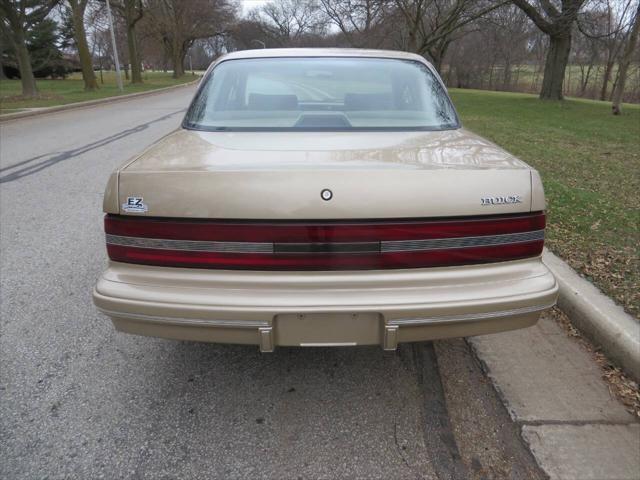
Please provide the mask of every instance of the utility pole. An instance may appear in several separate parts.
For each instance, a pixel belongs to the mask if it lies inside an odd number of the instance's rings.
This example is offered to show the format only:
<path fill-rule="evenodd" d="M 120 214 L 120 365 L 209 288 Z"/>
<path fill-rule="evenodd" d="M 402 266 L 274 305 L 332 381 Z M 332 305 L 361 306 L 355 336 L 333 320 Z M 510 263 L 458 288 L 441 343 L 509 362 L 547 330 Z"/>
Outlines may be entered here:
<path fill-rule="evenodd" d="M 109 22 L 112 45 L 114 56 L 115 65 L 117 81 L 118 89 L 123 92 L 123 84 L 121 74 L 116 42 L 113 21 L 110 6 L 109 0 L 106 0 L 107 13 Z"/>

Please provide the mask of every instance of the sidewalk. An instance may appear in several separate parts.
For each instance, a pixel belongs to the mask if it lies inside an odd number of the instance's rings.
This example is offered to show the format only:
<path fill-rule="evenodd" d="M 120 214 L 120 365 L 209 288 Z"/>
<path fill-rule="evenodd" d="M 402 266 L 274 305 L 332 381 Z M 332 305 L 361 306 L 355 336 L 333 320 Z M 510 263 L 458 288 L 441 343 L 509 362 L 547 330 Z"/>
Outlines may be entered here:
<path fill-rule="evenodd" d="M 537 325 L 528 329 L 468 339 L 497 390 L 512 418 L 521 428 L 522 435 L 539 464 L 552 480 L 640 480 L 640 423 L 610 394 L 606 383 L 602 380 L 600 368 L 580 345 L 571 339 L 550 316 L 544 316 Z"/>

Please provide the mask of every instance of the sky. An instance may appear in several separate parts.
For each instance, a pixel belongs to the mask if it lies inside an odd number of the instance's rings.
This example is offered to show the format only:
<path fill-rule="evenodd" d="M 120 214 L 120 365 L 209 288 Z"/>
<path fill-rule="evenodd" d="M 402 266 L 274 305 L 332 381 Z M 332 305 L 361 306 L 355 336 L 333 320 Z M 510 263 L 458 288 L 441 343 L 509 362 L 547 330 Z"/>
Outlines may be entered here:
<path fill-rule="evenodd" d="M 241 0 L 242 8 L 242 15 L 246 15 L 248 12 L 254 8 L 265 4 L 269 0 Z"/>

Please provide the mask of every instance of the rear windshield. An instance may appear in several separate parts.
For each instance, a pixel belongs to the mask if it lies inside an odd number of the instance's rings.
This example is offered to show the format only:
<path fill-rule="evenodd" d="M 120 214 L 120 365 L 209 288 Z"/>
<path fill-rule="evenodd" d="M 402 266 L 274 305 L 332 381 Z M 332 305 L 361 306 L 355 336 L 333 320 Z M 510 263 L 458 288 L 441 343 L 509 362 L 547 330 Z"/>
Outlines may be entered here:
<path fill-rule="evenodd" d="M 441 83 L 425 65 L 419 62 L 393 59 L 361 58 L 266 58 L 222 61 L 204 81 L 186 116 L 184 124 L 186 128 L 215 131 L 240 130 L 262 131 L 309 130 L 438 130 L 458 128 L 458 122 L 455 112 Z"/>

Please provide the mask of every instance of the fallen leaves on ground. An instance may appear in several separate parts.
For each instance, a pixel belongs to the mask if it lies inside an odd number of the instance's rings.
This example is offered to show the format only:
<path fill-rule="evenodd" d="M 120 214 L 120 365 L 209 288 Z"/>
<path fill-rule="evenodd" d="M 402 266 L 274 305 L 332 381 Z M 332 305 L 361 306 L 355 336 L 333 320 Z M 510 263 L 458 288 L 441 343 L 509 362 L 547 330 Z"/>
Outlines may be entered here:
<path fill-rule="evenodd" d="M 583 336 L 564 313 L 556 307 L 551 310 L 550 314 L 565 331 L 567 335 L 573 338 L 581 344 L 592 356 L 601 369 L 602 373 L 602 377 L 606 382 L 611 394 L 621 402 L 630 413 L 639 418 L 640 418 L 640 390 L 638 384 L 626 375 L 620 368 L 615 365 L 595 346 Z"/>

